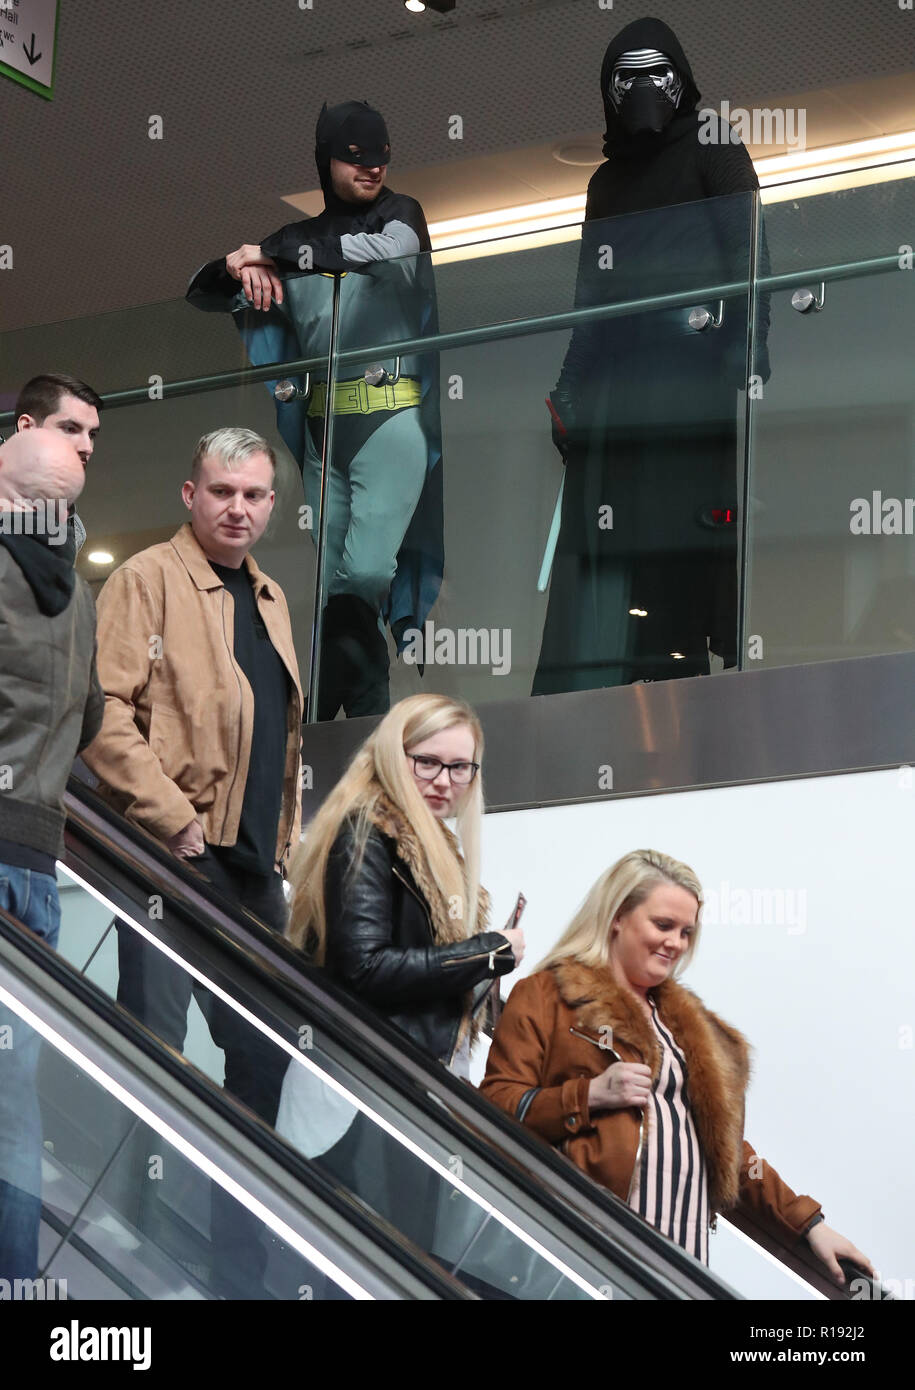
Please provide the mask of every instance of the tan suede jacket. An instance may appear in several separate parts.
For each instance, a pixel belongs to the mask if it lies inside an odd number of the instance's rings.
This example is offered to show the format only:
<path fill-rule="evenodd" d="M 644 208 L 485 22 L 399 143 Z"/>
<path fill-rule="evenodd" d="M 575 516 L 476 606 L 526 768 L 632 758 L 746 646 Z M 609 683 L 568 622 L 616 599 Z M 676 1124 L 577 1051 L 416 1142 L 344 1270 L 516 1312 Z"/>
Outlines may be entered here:
<path fill-rule="evenodd" d="M 98 673 L 106 698 L 102 729 L 81 756 L 103 785 L 99 789 L 123 815 L 165 841 L 199 817 L 207 843 L 230 847 L 237 837 L 252 743 L 254 695 L 234 656 L 234 601 L 210 565 L 189 524 L 184 524 L 170 540 L 137 553 L 111 574 L 98 597 Z M 244 560 L 254 585 L 255 600 L 270 639 L 290 676 L 291 692 L 287 710 L 287 754 L 276 853 L 278 866 L 284 867 L 292 844 L 298 841 L 301 797 L 300 756 L 303 700 L 287 605 L 281 588 L 260 571 L 250 555 Z"/>
<path fill-rule="evenodd" d="M 618 985 L 610 970 L 587 967 L 571 958 L 519 981 L 510 993 L 492 1042 L 481 1093 L 551 1144 L 558 1146 L 579 1168 L 626 1201 L 642 1139 L 642 1115 L 637 1107 L 589 1113 L 588 1084 L 615 1061 L 646 1063 L 657 1080 L 661 1059 L 654 1030 L 633 994 Z M 707 1164 L 710 1208 L 714 1212 L 738 1205 L 782 1241 L 790 1243 L 803 1234 L 821 1208 L 814 1198 L 796 1195 L 767 1160 L 758 1156 L 743 1137 L 745 1091 L 749 1078 L 749 1048 L 740 1033 L 708 1010 L 691 991 L 670 980 L 654 991 L 658 1012 L 687 1058 L 691 1109 Z"/>

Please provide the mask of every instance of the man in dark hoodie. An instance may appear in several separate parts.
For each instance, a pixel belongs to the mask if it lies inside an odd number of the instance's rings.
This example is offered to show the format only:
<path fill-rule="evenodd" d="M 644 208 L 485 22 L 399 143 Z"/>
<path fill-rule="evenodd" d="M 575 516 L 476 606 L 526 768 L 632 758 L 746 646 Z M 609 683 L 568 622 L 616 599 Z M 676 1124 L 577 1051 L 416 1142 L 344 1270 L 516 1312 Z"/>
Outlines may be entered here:
<path fill-rule="evenodd" d="M 442 479 L 437 363 L 426 353 L 343 368 L 335 389 L 333 454 L 327 488 L 326 591 L 317 718 L 333 719 L 341 706 L 347 716 L 381 713 L 389 708 L 387 622 L 400 652 L 406 645 L 405 631 L 421 628 L 438 592 L 442 574 Z M 198 309 L 233 312 L 253 365 L 326 356 L 329 343 L 333 274 L 341 275 L 339 347 L 412 339 L 438 331 L 426 221 L 419 203 L 385 187 L 391 145 L 382 115 L 362 102 L 350 101 L 322 111 L 317 124 L 315 158 L 326 207 L 321 214 L 286 225 L 257 244 L 249 244 L 204 266 L 192 279 L 186 298 Z M 318 526 L 327 389 L 320 370 L 307 387 L 299 377 L 295 396 L 277 402 L 278 429 L 302 469 L 306 501 Z"/>
<path fill-rule="evenodd" d="M 562 517 L 534 694 L 542 694 L 710 672 L 709 649 L 731 667 L 737 660 L 737 391 L 747 386 L 747 295 L 726 300 L 722 317 L 716 301 L 602 319 L 574 329 L 558 383 L 550 396 L 554 438 L 566 465 Z M 612 304 L 748 279 L 752 194 L 759 186 L 749 155 L 729 126 L 720 121 L 716 143 L 696 109 L 700 96 L 685 54 L 670 27 L 653 18 L 627 25 L 608 46 L 600 74 L 606 124 L 603 162 L 589 183 L 576 292 L 576 307 Z M 757 320 L 757 356 L 751 372 L 768 379 L 765 349 L 769 309 L 763 300 Z"/>
<path fill-rule="evenodd" d="M 72 441 L 53 429 L 31 427 L 0 446 L 0 906 L 54 949 L 61 922 L 54 861 L 63 854 L 64 789 L 76 753 L 90 742 L 101 726 L 104 704 L 95 669 L 95 611 L 90 589 L 75 573 L 67 544 L 67 512 L 84 488 L 84 464 Z M 0 1005 L 0 1244 L 0 1278 L 35 1278 L 41 1202 L 41 1127 L 35 1083 L 40 1038 L 13 1012 Z"/>

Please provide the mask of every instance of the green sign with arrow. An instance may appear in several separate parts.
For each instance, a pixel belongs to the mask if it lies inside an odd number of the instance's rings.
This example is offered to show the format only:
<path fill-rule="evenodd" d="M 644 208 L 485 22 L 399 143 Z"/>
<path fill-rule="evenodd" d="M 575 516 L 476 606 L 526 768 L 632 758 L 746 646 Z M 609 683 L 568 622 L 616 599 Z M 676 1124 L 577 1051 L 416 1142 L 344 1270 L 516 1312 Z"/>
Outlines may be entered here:
<path fill-rule="evenodd" d="M 53 96 L 59 0 L 0 0 L 0 72 L 48 99 Z"/>

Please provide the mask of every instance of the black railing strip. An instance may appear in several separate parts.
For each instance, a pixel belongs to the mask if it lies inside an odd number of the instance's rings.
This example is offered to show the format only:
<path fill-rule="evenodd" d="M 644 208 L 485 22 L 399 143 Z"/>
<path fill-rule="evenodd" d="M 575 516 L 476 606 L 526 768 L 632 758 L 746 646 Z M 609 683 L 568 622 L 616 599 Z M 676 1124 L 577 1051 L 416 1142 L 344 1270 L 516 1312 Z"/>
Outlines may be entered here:
<path fill-rule="evenodd" d="M 708 301 L 747 296 L 750 284 L 749 278 L 667 294 L 566 311 L 557 314 L 518 319 L 430 336 L 349 348 L 337 353 L 337 367 L 362 366 L 368 360 L 459 349 L 538 333 L 563 331 L 583 325 L 636 314 L 687 307 Z M 291 377 L 326 368 L 326 354 L 163 383 L 155 398 L 150 395 L 149 385 L 101 394 L 106 408 L 116 408 L 264 382 L 277 377 Z M 856 278 L 900 269 L 898 253 L 868 260 L 811 268 L 757 279 L 757 293 L 769 293 L 819 282 Z M 14 422 L 14 412 L 0 413 L 0 427 Z"/>

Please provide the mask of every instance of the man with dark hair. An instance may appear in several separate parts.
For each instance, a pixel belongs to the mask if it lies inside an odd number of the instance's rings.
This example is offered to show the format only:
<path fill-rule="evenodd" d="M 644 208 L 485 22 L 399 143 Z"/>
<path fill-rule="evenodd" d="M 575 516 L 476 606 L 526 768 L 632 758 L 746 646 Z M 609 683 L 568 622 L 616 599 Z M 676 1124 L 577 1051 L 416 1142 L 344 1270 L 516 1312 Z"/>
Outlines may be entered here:
<path fill-rule="evenodd" d="M 408 629 L 420 630 L 441 586 L 443 559 L 442 479 L 437 357 L 415 353 L 347 368 L 328 404 L 326 383 L 320 380 L 277 402 L 279 431 L 302 469 L 306 501 L 319 522 L 325 416 L 334 413 L 334 453 L 327 480 L 326 606 L 324 610 L 318 719 L 333 719 L 341 706 L 348 717 L 381 713 L 389 708 L 387 624 L 400 653 L 406 649 Z M 340 342 L 344 344 L 406 341 L 438 331 L 427 225 L 420 203 L 385 186 L 391 146 L 383 117 L 364 102 L 348 101 L 321 112 L 316 128 L 315 159 L 326 208 L 317 216 L 290 223 L 264 239 L 208 263 L 193 277 L 186 297 L 198 309 L 233 312 L 254 365 L 328 354 L 334 272 L 340 274 Z"/>
<path fill-rule="evenodd" d="M 95 611 L 89 587 L 75 573 L 64 543 L 64 527 L 50 528 L 46 520 L 50 508 L 71 506 L 85 483 L 83 462 L 65 436 L 44 427 L 18 433 L 0 447 L 0 678 L 0 906 L 54 948 L 61 920 L 54 861 L 63 854 L 64 791 L 74 757 L 100 729 L 104 702 L 95 667 Z M 35 1278 L 41 1205 L 41 1124 L 35 1085 L 40 1039 L 14 1012 L 0 1006 L 0 1204 L 0 1279 Z"/>
<path fill-rule="evenodd" d="M 99 429 L 99 413 L 103 408 L 103 400 L 92 388 L 75 376 L 64 373 L 50 373 L 33 377 L 20 391 L 14 410 L 16 432 L 39 427 L 58 431 L 71 439 L 85 469 L 93 452 Z M 68 522 L 67 552 L 73 561 L 85 540 L 85 530 L 75 510 L 71 507 Z"/>

